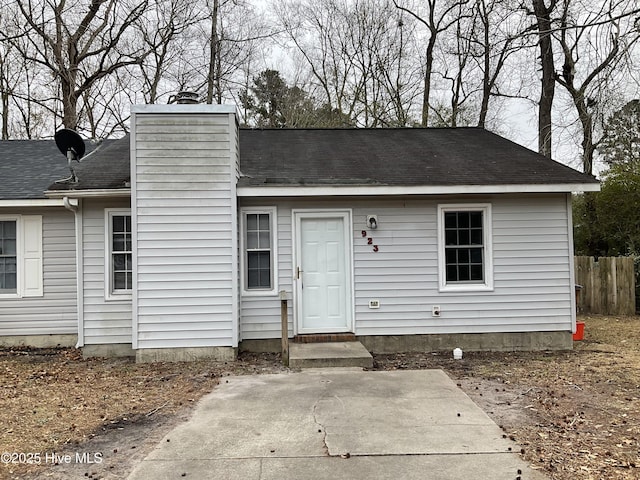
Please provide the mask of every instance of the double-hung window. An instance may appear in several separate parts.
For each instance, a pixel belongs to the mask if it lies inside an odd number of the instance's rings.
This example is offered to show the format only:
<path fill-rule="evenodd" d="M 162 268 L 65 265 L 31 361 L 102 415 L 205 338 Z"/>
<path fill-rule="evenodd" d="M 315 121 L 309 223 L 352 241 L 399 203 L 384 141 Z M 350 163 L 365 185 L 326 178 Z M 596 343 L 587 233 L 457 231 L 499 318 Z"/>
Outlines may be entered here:
<path fill-rule="evenodd" d="M 106 257 L 106 267 L 105 271 L 107 278 L 105 285 L 107 289 L 106 293 L 106 297 L 110 299 L 116 299 L 131 295 L 133 270 L 132 263 L 132 239 L 131 216 L 129 210 L 106 210 L 106 230 L 108 234 Z"/>
<path fill-rule="evenodd" d="M 263 294 L 276 292 L 276 272 L 275 252 L 276 238 L 274 227 L 276 211 L 274 207 L 266 207 L 268 208 L 242 209 L 243 225 L 242 241 L 243 253 L 242 260 L 243 282 L 243 289 L 245 293 Z"/>
<path fill-rule="evenodd" d="M 438 210 L 438 237 L 440 290 L 444 291 L 485 290 L 491 290 L 493 285 L 491 235 L 491 206 L 487 204 L 472 204 L 468 205 L 439 205 Z"/>
<path fill-rule="evenodd" d="M 0 293 L 17 293 L 17 267 L 18 263 L 17 242 L 17 220 L 2 220 L 0 223 Z"/>

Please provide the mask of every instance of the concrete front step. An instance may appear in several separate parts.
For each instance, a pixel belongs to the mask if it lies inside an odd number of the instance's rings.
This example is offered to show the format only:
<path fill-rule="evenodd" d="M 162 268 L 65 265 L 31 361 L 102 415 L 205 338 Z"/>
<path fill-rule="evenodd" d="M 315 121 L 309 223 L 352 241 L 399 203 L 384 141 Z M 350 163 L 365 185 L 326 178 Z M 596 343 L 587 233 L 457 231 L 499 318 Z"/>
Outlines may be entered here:
<path fill-rule="evenodd" d="M 355 334 L 351 333 L 340 333 L 338 334 L 310 334 L 296 335 L 293 339 L 293 343 L 319 343 L 342 342 L 353 342 L 357 341 Z"/>
<path fill-rule="evenodd" d="M 291 343 L 289 346 L 289 367 L 294 368 L 313 368 L 336 367 L 352 367 L 371 368 L 373 365 L 373 359 L 371 355 L 360 342 L 356 341 L 352 342 L 305 343 Z"/>

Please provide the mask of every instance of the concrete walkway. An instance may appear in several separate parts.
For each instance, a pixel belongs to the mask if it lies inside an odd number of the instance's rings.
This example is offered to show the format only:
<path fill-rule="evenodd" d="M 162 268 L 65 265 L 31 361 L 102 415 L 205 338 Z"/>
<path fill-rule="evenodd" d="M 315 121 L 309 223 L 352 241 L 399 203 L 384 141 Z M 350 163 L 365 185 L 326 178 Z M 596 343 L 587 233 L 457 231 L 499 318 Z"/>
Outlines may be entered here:
<path fill-rule="evenodd" d="M 254 480 L 395 479 L 438 479 L 541 480 L 547 478 L 531 468 L 514 453 L 520 447 L 505 438 L 497 425 L 458 388 L 445 373 L 438 370 L 377 372 L 324 369 L 285 374 L 229 377 L 200 403 L 190 420 L 173 430 L 130 475 L 129 480 L 197 479 Z"/>

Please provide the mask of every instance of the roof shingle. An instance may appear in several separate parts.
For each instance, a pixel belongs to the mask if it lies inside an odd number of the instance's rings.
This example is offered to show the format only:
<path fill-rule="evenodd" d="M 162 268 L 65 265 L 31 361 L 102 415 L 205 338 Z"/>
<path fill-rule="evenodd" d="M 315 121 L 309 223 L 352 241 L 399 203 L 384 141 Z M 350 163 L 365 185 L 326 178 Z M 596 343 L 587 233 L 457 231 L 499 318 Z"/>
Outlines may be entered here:
<path fill-rule="evenodd" d="M 107 189 L 126 188 L 130 179 L 130 137 L 128 136 L 118 139 L 105 140 L 96 150 L 82 158 L 80 163 L 74 168 L 78 182 L 74 183 L 59 183 L 50 185 L 49 190 L 65 190 L 69 189 L 76 190 Z"/>
<path fill-rule="evenodd" d="M 438 129 L 306 129 L 242 130 L 240 136 L 241 168 L 241 186 L 340 184 L 406 186 L 554 184 L 579 184 L 596 182 L 595 178 L 583 174 L 481 128 L 443 128 Z"/>
<path fill-rule="evenodd" d="M 0 142 L 0 199 L 36 199 L 45 198 L 44 192 L 52 182 L 58 178 L 62 178 L 69 175 L 66 159 L 61 155 L 53 141 L 13 140 Z"/>
<path fill-rule="evenodd" d="M 9 140 L 0 142 L 0 199 L 8 200 L 27 199 L 41 199 L 46 198 L 44 192 L 51 188 L 68 189 L 68 182 L 54 183 L 59 180 L 64 180 L 70 176 L 67 159 L 59 151 L 54 140 Z M 83 162 L 90 157 L 89 153 L 99 150 L 95 143 L 85 142 L 87 155 L 83 158 Z M 104 140 L 100 146 L 108 145 L 115 140 Z"/>
<path fill-rule="evenodd" d="M 481 128 L 406 129 L 244 129 L 240 131 L 240 186 L 350 185 L 389 186 L 519 185 L 585 184 L 598 182 L 593 176 L 583 174 Z M 67 163 L 52 140 L 21 140 L 0 142 L 0 174 L 4 180 L 0 184 L 0 199 L 44 198 L 44 190 L 83 190 L 125 188 L 130 180 L 130 137 L 105 141 L 97 149 L 86 155 L 75 169 L 79 181 L 75 184 L 54 182 L 69 175 Z M 87 141 L 88 152 L 93 146 Z"/>

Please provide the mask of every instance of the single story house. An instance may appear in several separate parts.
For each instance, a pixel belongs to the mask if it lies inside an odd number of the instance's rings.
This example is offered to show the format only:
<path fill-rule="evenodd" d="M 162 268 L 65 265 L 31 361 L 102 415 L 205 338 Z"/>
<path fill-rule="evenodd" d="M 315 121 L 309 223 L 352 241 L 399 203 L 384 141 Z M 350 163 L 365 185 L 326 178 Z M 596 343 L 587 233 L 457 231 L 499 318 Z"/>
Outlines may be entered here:
<path fill-rule="evenodd" d="M 0 189 L 0 343 L 74 343 L 90 355 L 135 355 L 140 362 L 203 357 L 233 358 L 238 349 L 278 350 L 281 333 L 281 299 L 288 299 L 289 337 L 353 335 L 373 352 L 449 349 L 506 350 L 571 348 L 575 319 L 571 192 L 599 190 L 596 180 L 480 128 L 428 129 L 239 129 L 235 107 L 210 105 L 149 105 L 132 107 L 131 134 L 123 139 L 108 141 L 85 156 L 75 168 L 77 180 L 54 181 L 69 176 L 65 159 L 49 141 L 0 142 L 3 172 L 13 175 Z"/>

